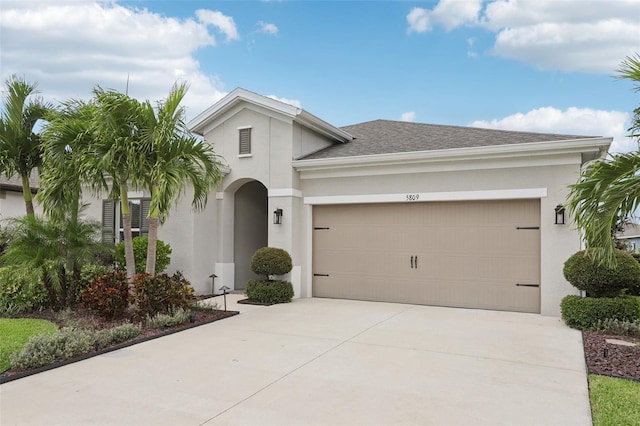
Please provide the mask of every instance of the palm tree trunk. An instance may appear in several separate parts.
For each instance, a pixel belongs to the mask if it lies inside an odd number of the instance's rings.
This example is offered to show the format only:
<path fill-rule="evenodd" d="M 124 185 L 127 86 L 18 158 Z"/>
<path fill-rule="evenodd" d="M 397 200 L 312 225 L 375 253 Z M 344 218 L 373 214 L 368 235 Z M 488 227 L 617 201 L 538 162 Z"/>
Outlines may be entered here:
<path fill-rule="evenodd" d="M 146 267 L 145 272 L 153 276 L 155 275 L 156 259 L 157 246 L 158 234 L 158 215 L 157 210 L 155 216 L 149 215 L 149 226 L 148 243 L 147 254 Z"/>
<path fill-rule="evenodd" d="M 133 281 L 135 274 L 135 260 L 133 248 L 131 226 L 131 212 L 127 193 L 128 191 L 128 187 L 126 182 L 120 182 L 120 202 L 123 221 L 124 242 L 125 256 L 125 263 L 127 274 L 127 278 L 130 285 L 130 294 L 133 290 Z"/>
<path fill-rule="evenodd" d="M 23 197 L 25 202 L 26 210 L 26 214 L 30 216 L 34 216 L 34 210 L 31 191 L 29 180 L 29 176 L 25 174 L 21 175 L 23 191 Z"/>

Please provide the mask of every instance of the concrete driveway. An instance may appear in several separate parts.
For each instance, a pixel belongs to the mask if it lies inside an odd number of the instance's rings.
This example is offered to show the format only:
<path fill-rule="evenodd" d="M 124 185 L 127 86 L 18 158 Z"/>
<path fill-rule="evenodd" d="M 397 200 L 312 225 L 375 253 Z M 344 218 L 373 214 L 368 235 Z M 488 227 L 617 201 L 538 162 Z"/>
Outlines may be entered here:
<path fill-rule="evenodd" d="M 591 420 L 581 334 L 562 325 L 560 319 L 528 314 L 326 299 L 302 299 L 286 305 L 247 308 L 241 315 L 86 360 L 0 386 L 0 424 L 5 425 L 93 424 L 100 425 L 268 425 L 353 424 L 498 425 L 591 425 Z"/>

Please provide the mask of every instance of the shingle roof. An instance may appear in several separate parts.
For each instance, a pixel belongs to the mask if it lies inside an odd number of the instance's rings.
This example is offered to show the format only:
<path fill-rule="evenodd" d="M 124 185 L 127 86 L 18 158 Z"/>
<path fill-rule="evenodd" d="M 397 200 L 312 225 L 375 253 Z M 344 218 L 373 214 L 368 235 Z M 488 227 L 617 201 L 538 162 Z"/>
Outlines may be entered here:
<path fill-rule="evenodd" d="M 437 150 L 444 149 L 527 143 L 590 138 L 597 136 L 584 136 L 523 132 L 429 124 L 383 120 L 376 120 L 348 126 L 341 128 L 355 137 L 352 141 L 333 145 L 329 147 L 305 157 L 304 159 L 332 158 L 393 153 Z"/>
<path fill-rule="evenodd" d="M 0 177 L 0 189 L 12 191 L 22 192 L 22 181 L 19 175 L 14 175 L 8 178 L 3 174 Z M 35 193 L 39 186 L 39 179 L 38 174 L 36 170 L 33 170 L 31 176 L 29 180 L 31 189 L 31 191 Z"/>

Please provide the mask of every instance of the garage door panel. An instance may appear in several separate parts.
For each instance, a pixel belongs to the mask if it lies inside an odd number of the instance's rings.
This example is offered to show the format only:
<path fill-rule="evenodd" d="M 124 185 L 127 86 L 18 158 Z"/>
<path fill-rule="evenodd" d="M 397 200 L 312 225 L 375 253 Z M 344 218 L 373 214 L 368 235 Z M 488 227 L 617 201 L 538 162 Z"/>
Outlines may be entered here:
<path fill-rule="evenodd" d="M 539 312 L 539 288 L 519 286 L 517 284 L 535 285 L 540 283 L 540 200 L 507 200 L 502 201 L 452 202 L 370 205 L 315 206 L 314 211 L 314 228 L 321 227 L 329 229 L 313 230 L 313 272 L 321 274 L 313 279 L 313 296 L 328 297 L 535 312 Z"/>

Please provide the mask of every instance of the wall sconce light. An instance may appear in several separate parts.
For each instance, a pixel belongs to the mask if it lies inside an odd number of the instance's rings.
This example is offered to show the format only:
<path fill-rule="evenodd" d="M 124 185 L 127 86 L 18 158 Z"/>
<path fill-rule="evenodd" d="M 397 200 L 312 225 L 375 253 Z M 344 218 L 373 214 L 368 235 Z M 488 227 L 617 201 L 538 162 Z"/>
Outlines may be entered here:
<path fill-rule="evenodd" d="M 555 224 L 560 225 L 564 225 L 565 223 L 565 208 L 562 204 L 558 204 L 555 208 Z"/>
<path fill-rule="evenodd" d="M 274 212 L 273 223 L 276 224 L 282 224 L 283 209 L 277 208 Z"/>

